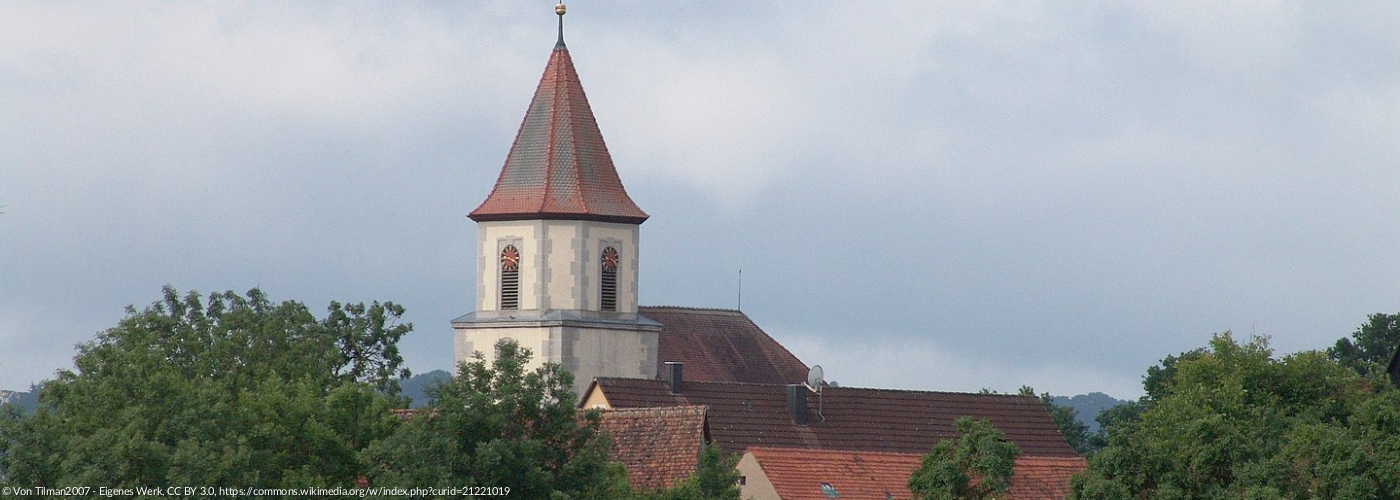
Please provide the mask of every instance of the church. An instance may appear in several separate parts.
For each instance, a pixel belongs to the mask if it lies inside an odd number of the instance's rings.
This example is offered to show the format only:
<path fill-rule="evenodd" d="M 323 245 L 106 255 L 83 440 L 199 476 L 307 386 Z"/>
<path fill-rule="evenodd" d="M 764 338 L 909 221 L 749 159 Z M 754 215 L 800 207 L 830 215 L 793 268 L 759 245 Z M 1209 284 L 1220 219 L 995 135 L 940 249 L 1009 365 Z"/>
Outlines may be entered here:
<path fill-rule="evenodd" d="M 1085 462 L 1066 441 L 1039 398 L 1028 396 L 836 387 L 809 377 L 809 367 L 737 310 L 639 306 L 640 227 L 649 217 L 628 195 L 612 161 L 563 38 L 564 5 L 559 4 L 559 35 L 494 187 L 469 217 L 477 223 L 477 298 L 475 311 L 453 320 L 455 361 L 467 361 L 480 351 L 491 362 L 494 344 L 509 337 L 534 353 L 533 364 L 556 363 L 573 373 L 581 408 L 602 410 L 602 425 L 613 437 L 612 459 L 623 463 L 634 488 L 651 489 L 672 486 L 695 471 L 702 448 L 710 443 L 737 457 L 743 499 L 910 498 L 906 480 L 937 441 L 957 437 L 953 422 L 963 416 L 987 419 L 1020 448 L 1006 496 L 1013 499 L 1064 499 L 1071 475 L 1085 468 Z"/>
<path fill-rule="evenodd" d="M 581 394 L 595 377 L 658 378 L 667 362 L 681 363 L 691 380 L 783 384 L 805 381 L 808 367 L 738 311 L 726 310 L 639 306 L 640 227 L 649 216 L 631 200 L 616 170 L 563 39 L 562 13 L 559 36 L 494 188 L 469 216 L 478 224 L 476 311 L 453 320 L 455 362 L 470 360 L 477 350 L 490 357 L 495 343 L 509 337 L 534 352 L 534 363 L 553 362 L 575 374 L 575 392 Z"/>

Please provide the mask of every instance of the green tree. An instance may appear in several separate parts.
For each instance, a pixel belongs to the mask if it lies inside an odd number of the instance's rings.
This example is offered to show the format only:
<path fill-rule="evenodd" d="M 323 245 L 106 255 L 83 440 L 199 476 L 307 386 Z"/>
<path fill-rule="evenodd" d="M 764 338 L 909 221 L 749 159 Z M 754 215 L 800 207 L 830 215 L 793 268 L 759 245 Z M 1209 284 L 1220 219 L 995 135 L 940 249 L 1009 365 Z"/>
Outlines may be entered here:
<path fill-rule="evenodd" d="M 1008 441 L 1003 433 L 984 419 L 976 420 L 965 416 L 955 420 L 954 427 L 958 435 L 957 440 L 941 439 L 922 460 L 921 465 L 910 477 L 908 484 L 915 500 L 972 500 L 991 499 L 1005 492 L 1011 478 L 1015 459 L 1022 452 L 1015 444 Z"/>
<path fill-rule="evenodd" d="M 1162 360 L 1160 364 L 1148 368 L 1143 380 L 1146 402 L 1154 401 L 1166 396 L 1174 379 L 1179 363 L 1188 362 L 1199 358 L 1207 353 L 1207 349 L 1195 349 L 1176 355 L 1169 355 Z"/>
<path fill-rule="evenodd" d="M 1127 432 L 1139 418 L 1146 405 L 1144 400 L 1134 401 L 1108 408 L 1102 411 L 1095 419 L 1099 426 L 1099 431 L 1090 435 L 1088 447 L 1094 452 L 1103 449 L 1109 443 L 1111 434 Z"/>
<path fill-rule="evenodd" d="M 470 485 L 484 487 L 509 487 L 511 497 L 563 499 L 620 498 L 629 494 L 622 465 L 608 462 L 609 439 L 599 432 L 597 411 L 580 414 L 575 410 L 576 398 L 572 391 L 572 375 L 556 364 L 546 363 L 533 370 L 526 370 L 532 353 L 509 339 L 495 345 L 495 358 L 489 366 L 479 352 L 473 362 L 460 364 L 456 377 L 429 390 L 430 402 L 421 415 L 402 426 L 390 436 L 370 446 L 364 455 L 374 466 L 369 475 L 373 485 L 409 487 Z"/>
<path fill-rule="evenodd" d="M 392 431 L 396 422 L 390 411 L 396 400 L 376 389 L 392 387 L 389 373 L 404 373 L 394 345 L 412 326 L 396 324 L 403 310 L 392 303 L 344 306 L 332 303 L 327 320 L 317 320 L 301 302 L 273 303 L 257 288 L 242 296 L 232 292 L 213 293 L 204 301 L 196 291 L 183 296 L 167 286 L 162 299 L 140 312 L 131 307 L 119 324 L 79 347 L 74 370 L 61 371 L 56 379 L 45 383 L 35 412 L 28 416 L 12 412 L 0 420 L 0 469 L 12 484 L 53 487 L 102 485 L 111 487 L 220 486 L 247 487 L 352 486 L 354 478 L 368 471 L 358 451 Z"/>
<path fill-rule="evenodd" d="M 1367 321 L 1353 332 L 1350 338 L 1341 338 L 1327 352 L 1331 358 L 1364 374 L 1369 370 L 1384 371 L 1400 346 L 1400 313 L 1392 314 L 1375 313 L 1368 316 Z"/>
<path fill-rule="evenodd" d="M 1321 353 L 1311 350 L 1275 359 L 1266 339 L 1256 338 L 1240 344 L 1227 332 L 1214 336 L 1208 348 L 1175 358 L 1169 373 L 1159 370 L 1158 389 L 1105 425 L 1107 445 L 1090 459 L 1088 471 L 1072 480 L 1072 499 L 1160 498 L 1164 499 L 1269 498 L 1321 499 L 1325 498 L 1400 499 L 1400 394 L 1376 375 L 1362 375 Z"/>

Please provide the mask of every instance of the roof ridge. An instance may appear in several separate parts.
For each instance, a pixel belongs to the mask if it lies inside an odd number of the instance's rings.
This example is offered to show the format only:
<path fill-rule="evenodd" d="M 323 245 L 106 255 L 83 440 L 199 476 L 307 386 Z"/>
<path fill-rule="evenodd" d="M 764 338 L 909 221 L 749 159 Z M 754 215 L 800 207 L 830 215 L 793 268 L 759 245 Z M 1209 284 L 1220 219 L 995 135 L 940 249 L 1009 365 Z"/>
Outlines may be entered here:
<path fill-rule="evenodd" d="M 828 448 L 808 448 L 773 446 L 746 447 L 746 451 L 759 452 L 760 454 L 766 452 L 789 453 L 809 453 L 842 454 L 877 455 L 920 458 L 924 454 L 909 452 L 900 452 Z"/>
<path fill-rule="evenodd" d="M 1024 454 L 1016 457 L 1018 463 L 1022 461 L 1031 462 L 1084 462 L 1088 460 L 1081 456 L 1067 456 L 1045 455 L 1037 455 L 1033 454 L 1029 455 Z"/>
<path fill-rule="evenodd" d="M 763 386 L 784 387 L 791 384 L 770 384 L 734 381 L 719 381 L 697 380 L 685 380 L 684 383 L 687 387 L 696 384 L 736 385 L 753 386 Z M 665 385 L 666 381 L 659 379 L 648 379 L 624 377 L 595 377 L 595 381 L 614 380 L 618 380 L 633 381 L 649 383 L 661 383 Z"/>
<path fill-rule="evenodd" d="M 577 120 L 582 120 L 582 116 L 578 116 L 574 111 L 573 103 L 569 95 L 565 95 L 563 99 L 557 100 L 570 109 L 565 119 L 570 122 L 566 125 L 569 144 L 576 149 L 571 156 L 569 168 L 572 174 L 573 185 L 578 197 L 578 202 L 584 213 L 594 213 L 588 196 L 584 195 L 585 188 L 585 184 L 582 172 L 582 165 L 578 149 L 580 142 L 580 133 Z M 586 103 L 586 94 L 582 87 L 580 78 L 577 88 L 577 92 Z M 560 51 L 568 52 L 566 47 L 560 47 Z M 570 54 L 570 67 L 573 68 L 572 59 Z M 600 146 L 606 150 L 605 141 Z M 588 114 L 592 115 L 591 108 Z"/>
<path fill-rule="evenodd" d="M 538 207 L 534 207 L 536 211 L 545 212 L 553 193 L 554 189 L 552 180 L 556 167 L 554 159 L 557 153 L 557 137 L 559 117 L 561 112 L 561 94 L 565 92 L 561 76 L 563 64 L 554 64 L 554 60 L 561 51 L 567 54 L 567 49 L 557 44 L 551 54 L 550 60 L 546 68 L 546 74 L 542 79 L 541 86 L 546 77 L 553 81 L 553 86 L 551 90 L 549 114 L 549 124 L 544 155 L 543 192 Z"/>
<path fill-rule="evenodd" d="M 931 394 L 969 396 L 1001 398 L 1028 398 L 1038 400 L 1035 396 L 1026 396 L 1015 394 L 1004 394 L 971 392 L 901 389 L 841 386 L 827 386 L 824 390 L 834 390 L 841 391 L 846 390 L 870 392 L 877 392 Z M 734 381 L 686 380 L 685 384 L 689 386 L 699 384 L 781 387 L 800 384 L 800 382 L 783 384 L 761 383 Z M 625 377 L 595 377 L 596 381 L 617 380 L 634 381 L 648 383 L 666 383 L 660 379 L 648 379 Z M 691 406 L 704 406 L 702 405 L 687 405 Z"/>
<path fill-rule="evenodd" d="M 1038 397 L 1025 395 L 973 392 L 947 391 L 909 389 L 887 388 L 857 387 L 843 385 L 841 386 L 829 386 L 828 389 L 835 389 L 839 390 L 852 389 L 868 391 L 893 392 L 904 393 L 917 393 L 940 394 L 957 395 L 982 396 L 1020 398 L 1030 398 L 1038 400 Z"/>
<path fill-rule="evenodd" d="M 671 413 L 686 414 L 695 413 L 702 414 L 708 411 L 708 405 L 692 405 L 688 404 L 684 405 L 645 407 L 612 408 L 603 410 L 603 414 L 626 413 Z"/>
<path fill-rule="evenodd" d="M 679 306 L 667 305 L 651 305 L 649 306 L 639 306 L 639 308 L 654 309 L 668 309 L 694 311 L 721 312 L 733 313 L 739 315 L 748 316 L 740 310 L 734 309 L 710 307 Z"/>
<path fill-rule="evenodd" d="M 770 384 L 735 381 L 720 381 L 698 380 L 685 380 L 684 385 L 689 386 L 695 384 L 735 385 L 758 386 L 767 386 L 782 387 L 789 384 Z M 623 377 L 597 377 L 603 379 L 607 378 L 614 379 L 637 380 L 641 381 L 666 383 L 666 381 L 659 379 L 635 379 Z"/>

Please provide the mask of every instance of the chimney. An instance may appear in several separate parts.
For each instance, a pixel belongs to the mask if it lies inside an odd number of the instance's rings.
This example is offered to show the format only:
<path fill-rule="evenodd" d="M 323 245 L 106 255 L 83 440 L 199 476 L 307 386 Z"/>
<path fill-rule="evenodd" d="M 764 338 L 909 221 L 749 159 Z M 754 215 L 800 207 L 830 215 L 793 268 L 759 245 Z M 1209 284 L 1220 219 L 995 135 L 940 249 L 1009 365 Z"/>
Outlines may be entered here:
<path fill-rule="evenodd" d="M 670 386 L 670 390 L 672 394 L 681 394 L 683 387 L 683 362 L 665 362 L 665 367 L 666 379 Z"/>
<path fill-rule="evenodd" d="M 786 387 L 787 403 L 789 413 L 793 420 L 794 424 L 805 427 L 807 415 L 806 387 L 802 384 L 791 384 Z"/>

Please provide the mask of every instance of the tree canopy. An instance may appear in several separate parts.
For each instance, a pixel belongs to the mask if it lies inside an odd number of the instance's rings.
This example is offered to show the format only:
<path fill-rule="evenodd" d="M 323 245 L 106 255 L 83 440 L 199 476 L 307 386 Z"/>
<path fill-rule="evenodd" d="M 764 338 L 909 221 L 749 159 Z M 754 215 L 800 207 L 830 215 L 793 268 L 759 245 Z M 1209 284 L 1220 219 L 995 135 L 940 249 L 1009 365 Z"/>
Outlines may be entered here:
<path fill-rule="evenodd" d="M 167 286 L 161 300 L 140 311 L 130 308 L 119 324 L 79 347 L 74 366 L 44 384 L 37 409 L 28 416 L 11 405 L 0 420 L 0 484 L 53 488 L 94 486 L 131 489 L 187 486 L 245 488 L 356 488 L 366 480 L 376 487 L 509 487 L 512 497 L 559 499 L 738 500 L 733 457 L 724 457 L 712 446 L 700 454 L 696 474 L 669 489 L 633 492 L 621 464 L 608 462 L 609 437 L 599 430 L 598 413 L 576 411 L 571 374 L 550 362 L 529 371 L 530 352 L 511 341 L 502 342 L 490 367 L 481 359 L 460 365 L 458 375 L 429 388 L 430 404 L 416 417 L 403 422 L 392 410 L 408 402 L 398 394 L 397 381 L 407 376 L 396 344 L 412 327 L 398 322 L 404 309 L 392 303 L 330 304 L 326 317 L 318 319 L 301 302 L 271 302 L 261 291 L 182 294 Z"/>
<path fill-rule="evenodd" d="M 1022 451 L 986 419 L 975 419 L 964 416 L 955 420 L 954 427 L 958 435 L 957 440 L 943 439 L 936 443 L 928 454 L 923 457 L 920 467 L 913 472 L 907 483 L 915 500 L 979 500 L 995 498 L 1007 490 L 1016 458 Z"/>
<path fill-rule="evenodd" d="M 1090 469 L 1072 481 L 1072 499 L 1118 499 L 1141 498 L 1182 499 L 1246 498 L 1251 499 L 1400 499 L 1400 418 L 1400 392 L 1374 373 L 1364 375 L 1316 350 L 1275 358 L 1264 337 L 1241 343 L 1228 332 L 1215 336 L 1208 347 L 1168 358 L 1144 379 L 1148 394 L 1138 404 L 1119 407 L 1104 419 L 1107 445 L 1090 459 Z"/>
<path fill-rule="evenodd" d="M 507 339 L 496 345 L 496 357 L 489 366 L 479 352 L 474 362 L 459 364 L 457 376 L 428 390 L 430 402 L 421 414 L 366 450 L 366 456 L 374 465 L 369 475 L 372 485 L 405 487 L 469 485 L 483 487 L 509 487 L 512 496 L 528 498 L 616 498 L 626 488 L 625 473 L 619 465 L 607 462 L 608 441 L 599 435 L 597 412 L 577 415 L 571 374 L 556 364 L 547 363 L 533 370 L 526 370 L 532 353 Z"/>
<path fill-rule="evenodd" d="M 1341 363 L 1354 369 L 1361 373 L 1365 373 L 1369 370 L 1384 370 L 1400 346 L 1400 313 L 1392 314 L 1375 313 L 1368 316 L 1367 321 L 1351 334 L 1350 338 L 1341 338 L 1327 351 L 1329 356 Z"/>
<path fill-rule="evenodd" d="M 395 343 L 413 327 L 397 323 L 404 309 L 392 303 L 330 305 L 327 317 L 318 320 L 301 302 L 272 302 L 259 290 L 214 293 L 203 299 L 196 291 L 183 295 L 167 286 L 161 300 L 140 311 L 131 306 L 119 324 L 79 347 L 74 369 L 62 371 L 43 386 L 35 412 L 28 416 L 13 412 L 0 421 L 0 469 L 10 483 L 51 487 L 104 485 L 109 487 L 222 486 L 243 487 L 348 486 L 367 469 L 358 452 L 393 430 L 396 422 L 390 410 L 398 401 L 385 393 L 396 391 L 395 378 L 407 375 Z"/>
<path fill-rule="evenodd" d="M 547 363 L 528 371 L 532 352 L 507 339 L 495 345 L 495 358 L 488 366 L 480 352 L 474 361 L 461 364 L 456 377 L 427 389 L 430 400 L 418 415 L 364 452 L 372 466 L 369 478 L 374 486 L 405 487 L 467 484 L 484 487 L 511 487 L 510 496 L 558 499 L 715 500 L 739 500 L 733 457 L 722 457 L 716 447 L 707 447 L 699 458 L 696 474 L 671 488 L 657 491 L 633 491 L 628 484 L 624 467 L 608 460 L 609 437 L 600 429 L 598 411 L 576 411 L 577 398 L 572 391 L 573 376 L 557 364 Z"/>

